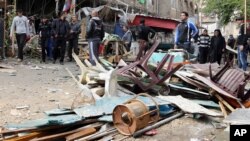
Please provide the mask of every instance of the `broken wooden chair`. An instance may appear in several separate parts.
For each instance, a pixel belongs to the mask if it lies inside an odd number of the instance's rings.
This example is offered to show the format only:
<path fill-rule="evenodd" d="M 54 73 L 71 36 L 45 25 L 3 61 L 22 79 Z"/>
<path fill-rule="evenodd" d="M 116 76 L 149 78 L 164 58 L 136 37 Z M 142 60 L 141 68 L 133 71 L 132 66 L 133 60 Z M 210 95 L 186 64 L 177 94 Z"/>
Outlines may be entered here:
<path fill-rule="evenodd" d="M 177 65 L 175 68 L 172 68 L 172 65 L 174 57 L 173 55 L 166 54 L 161 61 L 157 65 L 155 70 L 150 70 L 148 66 L 148 61 L 157 47 L 158 47 L 159 43 L 157 40 L 150 49 L 141 59 L 122 68 L 117 70 L 117 74 L 121 76 L 126 77 L 133 81 L 136 84 L 143 90 L 145 91 L 151 88 L 155 85 L 162 83 L 167 79 L 181 67 L 182 67 L 182 64 Z M 139 76 L 137 72 L 137 68 L 138 69 L 146 73 L 147 75 L 148 76 L 143 78 L 147 78 L 150 80 L 148 85 L 147 83 L 147 85 L 142 82 L 141 81 L 142 77 Z M 165 75 L 163 76 L 158 75 L 165 65 L 165 63 L 169 60 Z"/>
<path fill-rule="evenodd" d="M 242 70 L 238 69 L 232 67 L 231 63 L 228 62 L 220 71 L 213 76 L 211 66 L 209 67 L 210 79 L 213 82 L 222 90 L 231 95 L 242 100 L 243 101 L 245 101 L 250 98 L 250 90 L 248 90 L 245 94 L 245 86 L 250 77 L 249 75 L 245 75 L 245 74 Z"/>

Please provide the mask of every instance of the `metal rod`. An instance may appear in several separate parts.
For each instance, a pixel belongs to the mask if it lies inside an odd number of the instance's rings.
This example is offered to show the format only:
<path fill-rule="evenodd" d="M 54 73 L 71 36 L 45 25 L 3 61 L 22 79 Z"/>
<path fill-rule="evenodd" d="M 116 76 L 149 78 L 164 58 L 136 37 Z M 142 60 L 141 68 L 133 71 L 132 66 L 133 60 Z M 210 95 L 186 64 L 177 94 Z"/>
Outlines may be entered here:
<path fill-rule="evenodd" d="M 135 138 L 140 136 L 144 133 L 148 131 L 161 126 L 175 119 L 184 115 L 184 114 L 185 113 L 181 112 L 179 113 L 178 113 L 170 117 L 156 123 L 143 129 L 138 131 L 133 134 L 134 139 Z"/>
<path fill-rule="evenodd" d="M 247 26 L 247 0 L 245 0 L 244 4 L 245 8 L 244 12 L 245 10 L 244 14 L 245 12 L 244 17 L 244 26 L 245 24 L 244 29 L 244 34 L 246 34 Z"/>

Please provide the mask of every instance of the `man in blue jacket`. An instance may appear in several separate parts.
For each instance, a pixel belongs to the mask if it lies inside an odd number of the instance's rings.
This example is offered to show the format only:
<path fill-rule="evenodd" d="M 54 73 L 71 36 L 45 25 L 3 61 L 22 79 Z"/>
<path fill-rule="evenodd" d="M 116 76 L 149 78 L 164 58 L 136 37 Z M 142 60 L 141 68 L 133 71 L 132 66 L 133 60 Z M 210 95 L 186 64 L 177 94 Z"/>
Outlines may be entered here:
<path fill-rule="evenodd" d="M 198 32 L 198 30 L 194 24 L 190 22 L 188 22 L 188 18 L 189 16 L 187 12 L 181 12 L 181 22 L 177 27 L 175 37 L 175 48 L 182 49 L 183 49 L 189 52 L 190 53 L 192 53 L 191 46 L 191 38 L 194 38 L 195 36 Z"/>

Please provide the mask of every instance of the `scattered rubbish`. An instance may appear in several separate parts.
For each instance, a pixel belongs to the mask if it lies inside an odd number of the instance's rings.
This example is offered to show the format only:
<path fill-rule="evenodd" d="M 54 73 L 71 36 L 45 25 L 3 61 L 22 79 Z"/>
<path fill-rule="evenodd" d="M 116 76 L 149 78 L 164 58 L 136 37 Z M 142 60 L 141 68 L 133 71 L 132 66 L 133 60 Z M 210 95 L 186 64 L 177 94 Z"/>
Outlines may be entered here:
<path fill-rule="evenodd" d="M 52 88 L 48 88 L 48 93 L 53 93 L 62 92 L 63 90 L 62 89 Z"/>
<path fill-rule="evenodd" d="M 13 108 L 10 112 L 11 115 L 16 116 L 21 116 L 22 115 L 18 110 L 14 109 Z"/>
<path fill-rule="evenodd" d="M 34 68 L 34 66 L 29 69 L 33 70 L 42 70 L 42 67 L 40 67 L 36 65 Z"/>
<path fill-rule="evenodd" d="M 93 66 L 86 58 L 82 59 L 74 53 L 72 55 L 80 69 L 81 73 L 74 71 L 74 75 L 67 67 L 66 69 L 70 76 L 63 74 L 58 78 L 53 78 L 50 80 L 62 83 L 66 82 L 71 76 L 79 89 L 79 93 L 69 93 L 57 88 L 47 88 L 47 92 L 54 94 L 59 92 L 68 96 L 73 95 L 72 103 L 71 107 L 59 107 L 64 104 L 56 99 L 51 98 L 48 102 L 56 102 L 51 104 L 57 104 L 59 108 L 49 110 L 44 112 L 46 116 L 40 119 L 30 120 L 17 124 L 7 124 L 0 132 L 4 139 L 11 137 L 12 140 L 30 140 L 34 141 L 49 140 L 63 140 L 72 141 L 99 140 L 103 141 L 116 140 L 115 135 L 120 134 L 126 135 L 117 140 L 124 140 L 131 137 L 137 138 L 143 135 L 153 136 L 158 134 L 157 128 L 186 114 L 194 120 L 204 118 L 202 117 L 218 119 L 210 122 L 216 129 L 228 127 L 225 123 L 234 124 L 250 124 L 250 111 L 247 109 L 234 109 L 237 108 L 250 107 L 250 91 L 247 91 L 245 86 L 250 77 L 240 70 L 233 68 L 227 63 L 221 70 L 219 64 L 190 64 L 190 61 L 185 60 L 187 56 L 183 51 L 177 50 L 172 50 L 167 53 L 154 53 L 160 42 L 156 41 L 153 45 L 143 57 L 141 49 L 139 56 L 136 61 L 129 62 L 129 53 L 125 52 L 123 47 L 118 47 L 114 50 L 123 52 L 114 54 L 107 60 L 101 58 L 95 61 L 97 66 Z M 21 113 L 31 107 L 27 105 L 17 106 L 9 112 L 13 116 L 27 118 L 31 111 L 25 111 L 25 114 Z M 52 69 L 54 73 L 60 69 L 57 67 L 52 67 L 44 66 L 40 67 L 36 65 L 29 68 L 33 70 Z M 17 72 L 10 68 L 5 68 L 0 65 L 0 72 L 7 69 L 10 76 L 15 76 Z M 214 133 L 211 138 L 200 139 L 195 137 L 190 139 L 192 141 L 207 140 L 214 139 Z M 221 123 L 224 114 L 224 123 Z M 136 92 L 137 90 L 145 93 Z M 161 96 L 155 96 L 156 93 Z M 27 90 L 22 88 L 21 91 Z M 42 75 L 41 71 L 38 75 Z M 43 84 L 50 84 L 49 82 Z M 113 43 L 118 44 L 118 42 Z M 75 68 L 70 69 L 75 70 Z"/>
<path fill-rule="evenodd" d="M 157 134 L 157 130 L 156 129 L 152 129 L 152 130 L 145 132 L 144 135 L 151 136 L 156 135 Z"/>
<path fill-rule="evenodd" d="M 9 73 L 9 76 L 16 76 L 16 72 L 11 72 L 13 73 Z"/>
<path fill-rule="evenodd" d="M 26 109 L 26 110 L 30 108 L 30 106 L 26 105 L 22 106 L 16 106 L 16 108 L 17 110 Z"/>

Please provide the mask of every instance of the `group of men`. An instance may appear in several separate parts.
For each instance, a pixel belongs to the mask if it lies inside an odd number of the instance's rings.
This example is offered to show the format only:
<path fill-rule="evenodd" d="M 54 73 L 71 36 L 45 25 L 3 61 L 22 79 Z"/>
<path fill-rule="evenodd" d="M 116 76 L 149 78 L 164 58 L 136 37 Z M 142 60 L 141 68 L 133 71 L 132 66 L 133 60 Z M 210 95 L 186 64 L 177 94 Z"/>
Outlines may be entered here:
<path fill-rule="evenodd" d="M 66 21 L 66 14 L 62 13 L 59 18 L 55 19 L 54 19 L 51 23 L 47 17 L 43 17 L 39 26 L 39 36 L 41 40 L 41 45 L 42 51 L 41 62 L 46 62 L 46 50 L 49 46 L 49 42 L 52 41 L 53 43 L 53 63 L 56 63 L 58 57 L 60 57 L 60 64 L 63 65 L 64 63 L 64 58 L 66 50 L 66 41 L 69 41 L 69 46 L 68 51 L 69 61 L 72 61 L 72 48 L 77 54 L 78 50 L 78 36 L 81 32 L 81 29 L 80 24 L 77 20 L 76 16 L 72 16 L 71 22 Z M 17 39 L 18 53 L 18 60 L 19 62 L 23 61 L 23 49 L 26 43 L 27 39 L 31 38 L 30 37 L 30 31 L 28 17 L 24 16 L 22 11 L 18 9 L 17 14 L 18 14 L 13 20 L 11 28 L 10 37 L 13 41 L 14 30 L 15 31 L 16 41 Z"/>
<path fill-rule="evenodd" d="M 59 18 L 53 20 L 52 23 L 45 17 L 43 17 L 39 27 L 39 35 L 41 39 L 42 54 L 41 61 L 46 63 L 46 48 L 48 48 L 49 41 L 52 40 L 54 44 L 53 45 L 53 63 L 56 63 L 57 59 L 60 58 L 60 64 L 64 65 L 64 58 L 66 50 L 66 41 L 69 41 L 68 54 L 68 61 L 72 61 L 72 49 L 76 53 L 78 53 L 78 36 L 81 32 L 81 26 L 79 21 L 78 23 L 76 16 L 72 16 L 70 23 L 66 19 L 66 14 L 62 13 Z M 199 52 L 198 59 L 199 63 L 207 63 L 207 62 L 220 64 L 222 55 L 225 51 L 226 44 L 225 39 L 221 34 L 220 30 L 216 29 L 211 39 L 206 30 L 203 30 L 203 33 L 199 36 L 197 41 L 199 48 Z M 90 61 L 92 65 L 96 65 L 99 55 L 99 47 L 104 37 L 104 27 L 102 21 L 98 16 L 98 11 L 92 11 L 90 20 L 88 23 L 86 33 L 86 38 L 89 43 L 89 49 Z M 175 48 L 183 49 L 192 54 L 193 52 L 191 45 L 191 39 L 196 38 L 198 34 L 198 30 L 194 24 L 188 21 L 189 16 L 187 12 L 181 12 L 181 23 L 177 26 L 176 30 L 175 39 Z M 18 48 L 18 61 L 22 62 L 23 58 L 23 48 L 25 45 L 25 43 L 30 34 L 29 27 L 29 23 L 27 17 L 22 15 L 22 11 L 18 11 L 18 15 L 14 19 L 11 28 L 10 38 L 13 39 L 14 30 L 15 30 Z M 148 45 L 149 41 L 149 36 L 150 34 L 152 39 L 156 33 L 153 29 L 145 25 L 145 20 L 141 18 L 140 24 L 137 28 L 137 40 L 139 44 L 139 52 L 137 56 L 137 61 L 141 58 L 147 50 Z M 247 43 L 244 35 L 244 39 L 239 35 L 237 44 L 240 53 L 238 56 L 238 61 L 239 66 L 246 70 L 246 66 L 247 62 L 245 53 L 241 53 L 242 51 L 246 52 L 246 48 L 250 42 L 250 38 Z M 132 33 L 127 25 L 123 25 L 123 31 L 124 33 L 121 38 L 123 40 L 128 51 L 130 51 L 130 48 L 132 40 Z M 228 57 L 232 61 L 232 55 Z"/>

